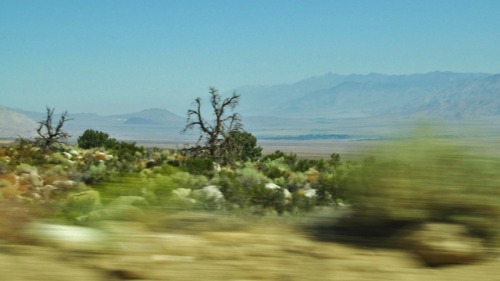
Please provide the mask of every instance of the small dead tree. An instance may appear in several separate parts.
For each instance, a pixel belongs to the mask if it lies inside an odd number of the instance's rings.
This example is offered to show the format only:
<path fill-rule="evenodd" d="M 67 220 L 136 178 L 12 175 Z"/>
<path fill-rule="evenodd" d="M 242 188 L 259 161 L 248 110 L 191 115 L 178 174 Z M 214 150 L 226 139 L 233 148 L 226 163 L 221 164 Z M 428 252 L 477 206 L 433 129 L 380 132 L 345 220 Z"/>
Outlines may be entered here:
<path fill-rule="evenodd" d="M 66 122 L 72 120 L 68 116 L 67 111 L 63 112 L 58 120 L 57 124 L 53 125 L 54 112 L 54 108 L 46 107 L 46 114 L 45 118 L 38 122 L 39 125 L 36 131 L 38 135 L 35 139 L 34 143 L 38 146 L 44 150 L 48 150 L 50 148 L 55 144 L 60 144 L 70 137 L 70 134 L 62 130 L 63 126 Z"/>
<path fill-rule="evenodd" d="M 188 130 L 198 127 L 200 131 L 200 135 L 195 147 L 188 150 L 195 155 L 206 155 L 216 162 L 220 163 L 226 161 L 223 158 L 224 152 L 221 146 L 226 138 L 228 138 L 233 131 L 241 131 L 243 127 L 241 121 L 241 116 L 237 113 L 233 112 L 239 101 L 240 95 L 233 93 L 231 97 L 222 99 L 215 87 L 209 88 L 210 96 L 211 108 L 213 112 L 214 119 L 210 121 L 203 117 L 201 110 L 201 98 L 197 98 L 194 103 L 196 107 L 195 109 L 189 109 L 187 113 L 187 126 L 180 132 L 184 133 Z M 231 114 L 226 114 L 229 109 Z"/>

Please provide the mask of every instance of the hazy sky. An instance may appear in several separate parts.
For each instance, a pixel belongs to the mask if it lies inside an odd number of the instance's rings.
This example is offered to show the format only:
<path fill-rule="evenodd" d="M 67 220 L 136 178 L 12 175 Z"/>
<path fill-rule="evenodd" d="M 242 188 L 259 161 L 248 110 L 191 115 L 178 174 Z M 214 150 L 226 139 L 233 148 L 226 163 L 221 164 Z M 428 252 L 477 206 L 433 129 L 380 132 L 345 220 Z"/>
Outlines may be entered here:
<path fill-rule="evenodd" d="M 301 79 L 330 72 L 342 74 L 376 72 L 390 74 L 421 73 L 439 70 L 447 71 L 500 73 L 500 0 L 470 0 L 365 0 L 328 1 L 300 0 L 164 0 L 160 1 L 144 0 L 80 0 L 42 1 L 0 0 L 0 105 L 30 110 L 43 111 L 46 105 L 72 113 L 89 112 L 104 114 L 126 113 L 154 107 L 164 108 L 183 115 L 195 97 L 208 95 L 208 86 L 217 86 L 223 93 L 239 86 L 256 84 L 269 85 L 294 82 Z"/>

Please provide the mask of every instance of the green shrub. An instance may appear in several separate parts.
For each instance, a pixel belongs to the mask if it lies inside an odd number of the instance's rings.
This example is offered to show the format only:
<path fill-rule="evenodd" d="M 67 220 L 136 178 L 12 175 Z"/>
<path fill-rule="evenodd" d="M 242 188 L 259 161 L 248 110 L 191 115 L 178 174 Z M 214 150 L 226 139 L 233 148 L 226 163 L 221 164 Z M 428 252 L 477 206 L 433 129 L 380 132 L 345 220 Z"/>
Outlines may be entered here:
<path fill-rule="evenodd" d="M 290 167 L 287 163 L 287 159 L 285 157 L 273 158 L 275 157 L 271 157 L 264 160 L 259 164 L 259 168 L 262 173 L 262 174 L 271 179 L 276 179 L 282 177 L 287 177 L 290 172 L 291 168 Z"/>
<path fill-rule="evenodd" d="M 144 177 L 139 174 L 133 174 L 115 174 L 108 177 L 106 181 L 102 181 L 94 185 L 95 189 L 100 192 L 101 198 L 104 203 L 108 203 L 113 200 L 120 196 L 142 196 L 145 190 L 144 189 L 148 184 L 148 179 Z"/>
<path fill-rule="evenodd" d="M 271 160 L 269 161 L 275 160 L 279 158 L 285 158 L 286 156 L 287 155 L 283 152 L 279 150 L 277 150 L 272 153 L 265 156 L 264 156 L 262 160 L 265 161 Z"/>
<path fill-rule="evenodd" d="M 346 200 L 346 178 L 352 170 L 356 170 L 359 164 L 350 162 L 344 163 L 340 162 L 340 158 L 337 158 L 336 154 L 332 154 L 331 158 L 328 162 L 328 167 L 323 169 L 318 178 L 317 181 L 312 184 L 312 187 L 317 190 L 317 203 L 321 205 L 335 204 Z"/>
<path fill-rule="evenodd" d="M 200 175 L 193 175 L 187 172 L 178 172 L 171 175 L 170 176 L 171 180 L 176 183 L 179 187 L 194 189 L 198 189 L 203 187 L 209 184 L 208 178 L 206 176 Z"/>
<path fill-rule="evenodd" d="M 243 185 L 238 179 L 235 173 L 231 171 L 221 171 L 214 176 L 211 180 L 211 184 L 218 186 L 220 190 L 224 195 L 226 201 L 229 207 L 237 207 L 239 208 L 248 206 L 249 198 L 245 191 L 246 188 Z"/>
<path fill-rule="evenodd" d="M 116 141 L 115 139 L 111 139 L 106 143 L 106 148 L 110 149 L 112 153 L 116 155 L 120 160 L 132 162 L 137 160 L 137 158 L 142 158 L 145 153 L 145 148 L 141 146 L 137 146 L 135 142 Z"/>
<path fill-rule="evenodd" d="M 335 168 L 341 165 L 341 159 L 340 155 L 336 153 L 332 153 L 330 156 L 329 160 L 327 161 L 328 165 Z"/>
<path fill-rule="evenodd" d="M 213 173 L 214 167 L 214 163 L 210 158 L 206 157 L 199 156 L 197 157 L 192 157 L 187 159 L 185 163 L 185 167 L 189 173 L 196 175 L 210 175 Z"/>
<path fill-rule="evenodd" d="M 17 165 L 21 163 L 26 163 L 32 165 L 42 165 L 46 163 L 46 156 L 43 150 L 36 146 L 33 141 L 28 139 L 20 138 L 16 140 L 14 145 L 6 149 L 5 153 L 10 159 L 10 165 Z"/>
<path fill-rule="evenodd" d="M 255 161 L 259 159 L 262 155 L 262 147 L 258 146 L 256 137 L 251 134 L 251 133 L 243 131 L 231 131 L 224 141 L 221 147 L 223 151 L 224 158 L 226 158 L 226 163 L 233 163 L 239 161 Z"/>
<path fill-rule="evenodd" d="M 309 198 L 303 195 L 300 190 L 298 190 L 292 193 L 292 201 L 288 204 L 287 208 L 290 213 L 295 214 L 302 214 L 313 210 L 317 203 L 317 202 L 316 198 Z"/>
<path fill-rule="evenodd" d="M 265 209 L 272 209 L 282 214 L 285 209 L 285 201 L 284 194 L 281 189 L 268 189 L 263 186 L 259 185 L 260 186 L 255 186 L 247 190 L 248 194 L 248 198 L 250 198 L 250 202 L 252 206 L 259 206 Z"/>
<path fill-rule="evenodd" d="M 90 129 L 86 129 L 82 135 L 78 137 L 77 142 L 78 146 L 83 149 L 97 148 L 102 147 L 109 147 L 110 143 L 110 139 L 108 134 L 104 132 L 94 130 Z"/>
<path fill-rule="evenodd" d="M 253 167 L 251 165 L 247 165 L 243 167 L 235 170 L 236 178 L 237 180 L 242 186 L 246 188 L 250 188 L 256 186 L 263 186 L 267 183 L 271 182 L 271 179 L 262 174 L 257 170 Z"/>
<path fill-rule="evenodd" d="M 404 225 L 431 221 L 448 222 L 464 224 L 477 234 L 491 239 L 498 233 L 498 218 L 500 214 L 500 177 L 498 160 L 470 152 L 467 148 L 448 141 L 440 141 L 433 139 L 419 139 L 414 141 L 409 141 L 392 144 L 385 148 L 377 148 L 379 153 L 374 160 L 367 161 L 354 172 L 349 174 L 346 183 L 346 198 L 352 203 L 353 219 L 349 222 L 366 230 L 391 225 Z"/>
<path fill-rule="evenodd" d="M 311 168 L 315 167 L 317 161 L 308 159 L 299 159 L 292 168 L 294 172 L 305 172 L 309 170 Z"/>
<path fill-rule="evenodd" d="M 167 163 L 163 163 L 162 165 L 157 166 L 152 169 L 153 173 L 157 174 L 166 175 L 170 175 L 172 174 L 180 171 L 178 167 L 173 166 Z"/>
<path fill-rule="evenodd" d="M 176 172 L 169 175 L 162 175 L 156 174 L 147 179 L 147 183 L 143 186 L 147 187 L 142 191 L 148 195 L 146 196 L 154 197 L 154 200 L 150 200 L 152 204 L 155 204 L 159 206 L 168 206 L 172 205 L 171 196 L 173 190 L 179 188 L 184 188 L 194 190 L 201 188 L 209 184 L 208 180 L 205 176 L 201 175 L 192 175 L 186 172 Z"/>
<path fill-rule="evenodd" d="M 344 191 L 341 180 L 335 173 L 321 173 L 317 181 L 313 186 L 317 191 L 317 199 L 320 204 L 325 205 L 336 202 L 339 199 L 343 199 Z"/>
<path fill-rule="evenodd" d="M 78 218 L 88 214 L 88 213 L 97 209 L 101 206 L 101 200 L 99 192 L 94 190 L 85 190 L 87 191 L 78 192 L 69 194 L 66 199 L 62 200 L 60 204 L 57 216 L 70 221 L 74 222 L 78 220 Z"/>
<path fill-rule="evenodd" d="M 303 173 L 294 173 L 287 177 L 281 177 L 273 180 L 275 181 L 273 182 L 280 186 L 287 189 L 291 192 L 301 189 L 306 187 L 308 183 L 307 180 L 307 176 Z"/>
<path fill-rule="evenodd" d="M 83 172 L 81 177 L 84 182 L 88 184 L 94 184 L 98 182 L 100 182 L 106 179 L 110 174 L 110 172 L 103 161 L 98 163 L 89 165 L 87 170 L 83 171 Z"/>

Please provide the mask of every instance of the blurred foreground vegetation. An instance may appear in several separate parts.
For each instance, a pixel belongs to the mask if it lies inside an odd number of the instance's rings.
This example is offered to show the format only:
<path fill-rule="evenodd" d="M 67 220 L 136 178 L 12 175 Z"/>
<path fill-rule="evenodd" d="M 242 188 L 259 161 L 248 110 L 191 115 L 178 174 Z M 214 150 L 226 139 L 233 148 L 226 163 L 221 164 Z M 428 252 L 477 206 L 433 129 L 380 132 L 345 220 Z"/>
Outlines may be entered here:
<path fill-rule="evenodd" d="M 100 220 L 147 220 L 146 214 L 154 212 L 173 212 L 181 210 L 193 210 L 215 212 L 233 215 L 279 216 L 283 217 L 298 216 L 326 209 L 349 211 L 336 223 L 353 235 L 378 236 L 391 235 L 404 227 L 430 222 L 449 222 L 466 226 L 472 234 L 485 239 L 492 245 L 498 245 L 500 208 L 500 162 L 498 157 L 470 151 L 468 147 L 449 140 L 418 136 L 410 140 L 392 142 L 368 151 L 366 159 L 359 161 L 343 161 L 339 154 L 332 153 L 329 158 L 317 160 L 300 159 L 295 155 L 278 152 L 245 161 L 241 159 L 223 167 L 202 156 L 189 156 L 183 151 L 138 146 L 134 143 L 119 142 L 99 132 L 94 131 L 89 134 L 100 136 L 90 141 L 82 135 L 80 145 L 73 146 L 61 144 L 49 150 L 40 148 L 34 143 L 22 139 L 12 145 L 0 148 L 0 200 L 1 210 L 0 227 L 5 227 L 13 221 L 7 217 L 40 218 L 72 224 L 91 224 Z"/>

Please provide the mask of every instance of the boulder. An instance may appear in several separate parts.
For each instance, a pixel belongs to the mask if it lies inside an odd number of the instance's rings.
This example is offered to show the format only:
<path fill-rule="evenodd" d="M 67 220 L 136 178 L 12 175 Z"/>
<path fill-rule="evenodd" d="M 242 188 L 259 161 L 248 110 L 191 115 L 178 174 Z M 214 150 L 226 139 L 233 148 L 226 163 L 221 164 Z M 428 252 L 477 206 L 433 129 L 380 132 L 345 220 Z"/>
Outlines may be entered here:
<path fill-rule="evenodd" d="M 41 186 L 40 190 L 42 197 L 46 200 L 50 199 L 55 190 L 58 190 L 58 188 L 52 185 L 46 185 L 42 187 Z"/>
<path fill-rule="evenodd" d="M 291 200 L 293 199 L 293 195 L 292 194 L 288 189 L 284 188 L 283 191 L 284 196 L 285 200 Z"/>
<path fill-rule="evenodd" d="M 173 200 L 181 206 L 185 206 L 187 207 L 195 205 L 198 201 L 190 197 L 192 190 L 187 188 L 178 188 L 174 190 L 172 192 Z"/>
<path fill-rule="evenodd" d="M 105 250 L 107 243 L 107 236 L 102 232 L 96 229 L 84 227 L 42 223 L 35 222 L 30 224 L 25 228 L 24 235 L 31 239 L 43 244 L 58 247 L 66 250 L 90 252 L 99 252 Z"/>
<path fill-rule="evenodd" d="M 67 159 L 71 160 L 73 156 L 71 153 L 67 152 L 62 152 L 62 155 L 66 157 Z"/>
<path fill-rule="evenodd" d="M 107 157 L 106 153 L 102 152 L 95 152 L 93 158 L 94 156 L 94 159 L 98 161 L 102 161 L 106 160 L 106 155 Z"/>
<path fill-rule="evenodd" d="M 274 190 L 278 190 L 282 188 L 278 185 L 274 183 L 266 183 L 265 186 L 266 189 Z"/>
<path fill-rule="evenodd" d="M 114 158 L 113 155 L 107 154 L 105 152 L 101 152 L 99 151 L 94 153 L 93 158 L 98 161 L 108 161 L 113 159 Z"/>
<path fill-rule="evenodd" d="M 177 199 L 181 199 L 189 197 L 189 196 L 191 193 L 191 189 L 185 188 L 178 188 L 172 191 L 172 195 Z"/>
<path fill-rule="evenodd" d="M 225 201 L 223 193 L 221 192 L 217 186 L 211 185 L 210 186 L 206 186 L 201 189 L 193 191 L 192 193 L 192 197 L 200 201 L 211 201 L 217 203 L 221 203 Z"/>
<path fill-rule="evenodd" d="M 52 185 L 58 188 L 63 190 L 67 190 L 71 189 L 76 188 L 78 184 L 75 181 L 71 180 L 56 180 L 54 181 L 53 181 Z"/>
<path fill-rule="evenodd" d="M 278 185 L 274 183 L 266 183 L 265 186 L 266 189 L 273 190 L 281 190 L 284 196 L 284 199 L 288 201 L 292 200 L 292 195 L 289 191 L 289 190 Z"/>
<path fill-rule="evenodd" d="M 479 260 L 485 256 L 486 250 L 481 239 L 471 236 L 465 226 L 456 224 L 438 223 L 427 223 L 422 225 L 418 228 L 410 231 L 405 232 L 403 240 L 407 247 L 425 263 L 430 266 L 438 266 L 454 264 L 467 264 Z"/>
<path fill-rule="evenodd" d="M 22 173 L 19 177 L 19 183 L 20 187 L 28 190 L 34 188 L 43 186 L 43 179 L 39 176 L 37 171 L 33 171 L 29 173 Z"/>
<path fill-rule="evenodd" d="M 307 189 L 306 191 L 305 189 L 303 195 L 308 198 L 315 198 L 317 196 L 317 192 L 316 189 Z"/>

